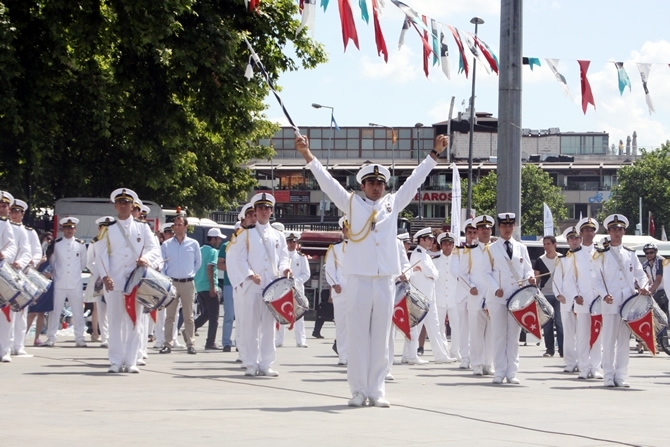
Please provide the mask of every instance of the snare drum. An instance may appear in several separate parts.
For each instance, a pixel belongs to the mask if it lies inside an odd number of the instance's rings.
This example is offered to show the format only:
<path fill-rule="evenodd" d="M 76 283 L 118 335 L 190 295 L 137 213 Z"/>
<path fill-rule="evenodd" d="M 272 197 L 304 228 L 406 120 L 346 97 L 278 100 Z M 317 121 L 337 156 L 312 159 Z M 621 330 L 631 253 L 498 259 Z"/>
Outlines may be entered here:
<path fill-rule="evenodd" d="M 309 303 L 305 295 L 296 288 L 294 278 L 280 277 L 271 282 L 263 291 L 262 297 L 268 308 L 275 318 L 278 323 L 284 325 L 291 324 L 303 317 L 309 308 Z"/>
<path fill-rule="evenodd" d="M 29 266 L 24 271 L 24 273 L 30 282 L 34 284 L 35 286 L 42 294 L 47 292 L 47 291 L 51 285 L 52 281 L 51 279 L 47 278 L 33 267 Z"/>
<path fill-rule="evenodd" d="M 15 298 L 10 304 L 12 308 L 15 312 L 20 312 L 25 308 L 37 302 L 38 298 L 44 293 L 34 284 L 30 281 L 25 273 L 20 270 L 16 272 L 18 278 L 21 291 L 20 295 Z"/>
<path fill-rule="evenodd" d="M 549 323 L 554 316 L 553 308 L 538 288 L 532 284 L 521 288 L 514 293 L 507 301 L 507 309 L 522 329 L 540 339 L 541 335 L 540 328 Z"/>
<path fill-rule="evenodd" d="M 124 291 L 126 295 L 132 293 L 133 289 L 137 286 L 137 294 L 136 292 L 137 301 L 145 307 L 151 310 L 160 308 L 167 301 L 173 286 L 170 278 L 155 270 L 144 266 L 138 266 L 133 271 L 125 284 Z"/>
<path fill-rule="evenodd" d="M 403 299 L 405 299 L 407 308 L 410 328 L 416 327 L 426 316 L 430 307 L 430 302 L 427 297 L 414 286 L 407 282 L 396 282 L 396 289 L 395 306 Z"/>
<path fill-rule="evenodd" d="M 2 262 L 0 269 L 0 308 L 8 305 L 21 295 L 21 288 L 19 282 L 19 278 L 16 272 L 8 262 Z"/>
<path fill-rule="evenodd" d="M 651 296 L 643 296 L 638 293 L 625 300 L 621 308 L 620 313 L 621 317 L 626 323 L 632 332 L 646 345 L 650 352 L 655 355 L 656 351 L 656 338 L 668 325 L 667 317 L 655 302 Z"/>

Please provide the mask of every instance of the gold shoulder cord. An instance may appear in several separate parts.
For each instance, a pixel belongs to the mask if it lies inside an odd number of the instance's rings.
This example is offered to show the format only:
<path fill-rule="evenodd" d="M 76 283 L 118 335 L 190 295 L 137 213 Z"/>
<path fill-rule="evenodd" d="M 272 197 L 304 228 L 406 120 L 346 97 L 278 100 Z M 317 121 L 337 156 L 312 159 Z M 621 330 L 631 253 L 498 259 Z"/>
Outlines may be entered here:
<path fill-rule="evenodd" d="M 489 249 L 489 245 L 488 243 L 485 247 L 485 249 L 488 255 L 490 262 L 491 267 L 493 268 L 494 266 L 494 261 Z"/>
<path fill-rule="evenodd" d="M 664 259 L 662 262 L 663 267 L 668 266 L 666 265 L 670 265 L 670 258 L 666 258 L 668 259 Z"/>
<path fill-rule="evenodd" d="M 349 240 L 354 243 L 357 243 L 362 241 L 368 236 L 372 229 L 375 222 L 377 212 L 374 209 L 371 214 L 359 232 L 354 233 L 350 223 L 348 223 L 349 233 Z M 349 214 L 348 216 L 350 220 L 352 216 L 352 206 L 353 198 L 355 194 L 351 192 L 349 202 Z"/>
<path fill-rule="evenodd" d="M 578 270 L 576 260 L 577 256 L 572 255 L 573 263 L 573 267 L 575 274 L 575 279 L 578 280 Z"/>

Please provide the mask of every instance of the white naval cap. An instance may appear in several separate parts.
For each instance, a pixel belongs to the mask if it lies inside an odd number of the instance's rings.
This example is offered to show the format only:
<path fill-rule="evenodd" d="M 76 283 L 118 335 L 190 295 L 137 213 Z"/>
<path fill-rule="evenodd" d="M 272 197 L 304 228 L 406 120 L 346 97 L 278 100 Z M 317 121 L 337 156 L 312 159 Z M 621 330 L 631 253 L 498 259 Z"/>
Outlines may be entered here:
<path fill-rule="evenodd" d="M 516 222 L 516 217 L 515 213 L 506 212 L 504 213 L 499 213 L 497 217 L 498 217 L 498 225 L 503 224 L 515 224 Z"/>
<path fill-rule="evenodd" d="M 245 218 L 246 214 L 249 210 L 253 210 L 253 205 L 251 201 L 243 206 L 239 214 L 238 215 L 238 219 L 241 221 Z"/>
<path fill-rule="evenodd" d="M 287 241 L 295 241 L 299 240 L 301 236 L 301 232 L 292 230 L 288 230 L 284 232 L 285 237 Z"/>
<path fill-rule="evenodd" d="M 241 223 L 242 222 L 238 221 L 234 224 L 234 229 L 237 230 L 241 228 Z"/>
<path fill-rule="evenodd" d="M 171 223 L 166 223 L 162 225 L 161 224 L 160 230 L 161 228 L 161 232 L 169 231 L 173 231 L 173 223 L 169 222 Z"/>
<path fill-rule="evenodd" d="M 137 194 L 130 189 L 126 188 L 118 188 L 111 193 L 110 198 L 112 203 L 115 203 L 117 201 L 124 201 L 133 203 L 138 200 Z"/>
<path fill-rule="evenodd" d="M 23 212 L 24 212 L 28 209 L 27 203 L 22 200 L 18 199 L 14 199 L 14 202 L 10 206 L 12 210 L 19 210 Z"/>
<path fill-rule="evenodd" d="M 340 229 L 344 229 L 346 224 L 347 228 L 349 224 L 347 219 L 346 215 L 344 215 L 339 219 L 338 224 Z"/>
<path fill-rule="evenodd" d="M 570 226 L 563 231 L 562 236 L 566 238 L 566 241 L 568 238 L 575 237 L 581 237 L 578 228 L 575 226 Z"/>
<path fill-rule="evenodd" d="M 281 232 L 283 232 L 285 231 L 285 227 L 283 223 L 279 222 L 275 222 L 271 224 L 271 227 Z"/>
<path fill-rule="evenodd" d="M 222 239 L 226 239 L 227 237 L 223 234 L 221 232 L 219 228 L 212 228 L 208 230 L 207 236 L 208 238 L 213 237 L 217 237 Z"/>
<path fill-rule="evenodd" d="M 420 237 L 424 237 L 426 236 L 434 238 L 431 227 L 428 227 L 415 232 L 414 239 L 416 243 L 418 241 Z"/>
<path fill-rule="evenodd" d="M 473 219 L 472 225 L 476 228 L 491 228 L 493 227 L 495 222 L 494 221 L 493 217 L 492 217 L 488 215 L 480 215 Z"/>
<path fill-rule="evenodd" d="M 455 243 L 456 239 L 457 239 L 454 233 L 448 232 L 442 232 L 444 233 L 440 233 L 437 237 L 437 241 L 440 245 L 442 241 L 447 240 L 445 241 L 450 241 Z"/>
<path fill-rule="evenodd" d="M 397 235 L 397 239 L 403 242 L 410 242 L 410 234 L 406 232 Z"/>
<path fill-rule="evenodd" d="M 134 208 L 138 208 L 141 210 L 144 205 L 143 204 L 142 200 L 138 197 L 134 200 L 133 207 Z"/>
<path fill-rule="evenodd" d="M 250 202 L 252 203 L 254 207 L 258 206 L 265 207 L 274 207 L 275 203 L 275 199 L 272 194 L 264 192 L 263 193 L 259 193 L 253 196 Z"/>
<path fill-rule="evenodd" d="M 61 227 L 65 228 L 66 227 L 75 227 L 79 223 L 79 219 L 77 218 L 68 216 L 68 217 L 63 218 L 60 222 Z"/>
<path fill-rule="evenodd" d="M 608 230 L 611 228 L 622 228 L 626 229 L 628 227 L 629 223 L 628 219 L 624 216 L 620 214 L 611 214 L 603 220 L 603 224 Z"/>
<path fill-rule="evenodd" d="M 473 220 L 472 218 L 468 218 L 470 219 L 465 220 L 463 224 L 463 229 L 466 230 L 467 230 L 468 227 L 475 228 L 476 228 L 473 222 Z"/>
<path fill-rule="evenodd" d="M 387 182 L 390 177 L 390 173 L 388 169 L 380 165 L 376 164 L 371 164 L 361 168 L 356 176 L 356 180 L 361 184 L 366 180 L 371 179 L 381 180 Z"/>
<path fill-rule="evenodd" d="M 5 191 L 0 191 L 0 202 L 8 203 L 11 206 L 14 202 L 14 198 L 9 192 Z"/>
<path fill-rule="evenodd" d="M 594 228 L 595 232 L 599 231 L 599 226 L 598 222 L 594 219 L 590 217 L 587 217 L 583 218 L 578 222 L 576 226 L 581 233 L 581 229 L 588 228 Z"/>
<path fill-rule="evenodd" d="M 140 206 L 141 214 L 146 216 L 147 215 L 150 213 L 150 208 L 146 205 L 143 204 Z"/>
<path fill-rule="evenodd" d="M 103 225 L 113 223 L 111 222 L 115 222 L 116 219 L 112 216 L 104 216 L 95 220 L 95 223 L 99 225 Z"/>

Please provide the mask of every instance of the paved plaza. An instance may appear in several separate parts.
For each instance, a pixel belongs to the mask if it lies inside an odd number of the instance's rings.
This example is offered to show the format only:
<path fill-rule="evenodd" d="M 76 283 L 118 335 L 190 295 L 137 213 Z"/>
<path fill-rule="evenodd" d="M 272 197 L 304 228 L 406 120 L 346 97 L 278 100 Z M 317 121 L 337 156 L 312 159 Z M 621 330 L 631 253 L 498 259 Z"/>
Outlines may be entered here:
<path fill-rule="evenodd" d="M 0 364 L 0 413 L 3 427 L 2 446 L 104 446 L 109 445 L 160 446 L 258 445 L 271 446 L 404 446 L 408 445 L 503 446 L 586 446 L 631 445 L 667 446 L 670 442 L 670 430 L 665 420 L 670 393 L 670 356 L 631 353 L 629 389 L 605 389 L 600 381 L 579 381 L 575 374 L 565 374 L 561 357 L 542 358 L 543 346 L 520 347 L 520 385 L 492 385 L 490 377 L 476 377 L 454 365 L 394 365 L 395 381 L 386 385 L 392 408 L 347 408 L 348 390 L 345 367 L 337 366 L 337 358 L 331 349 L 334 332 L 333 325 L 325 325 L 323 340 L 309 338 L 309 349 L 295 347 L 293 333 L 286 333 L 285 347 L 279 348 L 274 368 L 281 374 L 278 378 L 244 377 L 235 352 L 203 351 L 205 329 L 197 339 L 198 355 L 189 355 L 182 349 L 163 356 L 153 349 L 140 375 L 107 373 L 106 350 L 89 343 L 89 348 L 75 348 L 73 338 L 60 341 L 55 348 L 28 348 L 33 358 L 14 357 L 11 364 Z M 399 361 L 402 343 L 398 335 L 395 358 Z M 424 359 L 432 360 L 428 342 Z M 314 322 L 307 322 L 308 335 Z"/>

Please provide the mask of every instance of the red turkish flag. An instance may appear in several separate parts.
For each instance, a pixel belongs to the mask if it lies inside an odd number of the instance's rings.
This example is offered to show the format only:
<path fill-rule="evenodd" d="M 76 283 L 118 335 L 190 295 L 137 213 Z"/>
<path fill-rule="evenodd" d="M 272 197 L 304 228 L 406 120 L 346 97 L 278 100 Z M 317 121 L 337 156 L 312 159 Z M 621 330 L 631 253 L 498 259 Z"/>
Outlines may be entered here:
<path fill-rule="evenodd" d="M 513 317 L 521 327 L 529 333 L 540 339 L 541 335 L 537 302 L 533 300 L 526 306 L 517 310 L 510 311 Z"/>
<path fill-rule="evenodd" d="M 277 312 L 290 322 L 289 330 L 292 329 L 295 321 L 294 306 L 294 296 L 293 289 L 290 289 L 280 298 L 276 300 L 269 303 Z"/>
<path fill-rule="evenodd" d="M 401 332 L 411 341 L 410 328 L 410 322 L 408 309 L 407 304 L 407 298 L 403 297 L 398 304 L 395 305 L 393 310 L 392 321 Z"/>
<path fill-rule="evenodd" d="M 7 322 L 11 322 L 10 310 L 11 310 L 9 305 L 5 305 L 7 306 L 1 308 L 3 313 L 5 314 L 7 321 Z"/>
<path fill-rule="evenodd" d="M 432 50 L 431 48 L 424 45 L 423 54 L 423 69 L 426 77 L 428 78 L 429 74 L 429 60 Z M 428 33 L 426 29 L 424 29 L 423 38 L 424 42 L 428 42 Z M 427 26 L 427 17 L 424 15 L 422 15 L 422 19 L 423 23 Z"/>
<path fill-rule="evenodd" d="M 149 314 L 154 323 L 158 322 L 157 321 L 157 310 L 154 309 L 149 312 Z"/>
<path fill-rule="evenodd" d="M 387 48 L 380 24 L 379 19 L 378 4 L 378 0 L 373 0 L 373 19 L 375 38 L 375 42 L 377 47 L 378 55 L 383 54 L 385 62 L 388 62 L 388 52 Z"/>
<path fill-rule="evenodd" d="M 596 315 L 591 315 L 590 324 L 590 349 L 592 349 L 594 344 L 596 343 L 598 339 L 602 329 L 602 314 Z"/>
<path fill-rule="evenodd" d="M 136 323 L 136 300 L 137 286 L 133 288 L 130 294 L 124 295 L 126 312 L 133 323 L 134 327 Z"/>
<path fill-rule="evenodd" d="M 654 221 L 653 214 L 650 213 L 649 226 L 649 234 L 650 236 L 654 236 L 655 232 L 655 225 Z"/>
<path fill-rule="evenodd" d="M 344 46 L 345 52 L 349 38 L 353 41 L 357 48 L 359 49 L 358 37 L 351 7 L 348 0 L 338 0 Z"/>
<path fill-rule="evenodd" d="M 580 68 L 581 85 L 582 103 L 583 113 L 586 114 L 587 107 L 589 103 L 593 105 L 595 110 L 595 103 L 590 84 L 587 78 L 587 72 L 591 61 L 578 60 Z"/>
<path fill-rule="evenodd" d="M 626 322 L 631 330 L 647 347 L 654 357 L 656 354 L 655 333 L 652 313 L 651 309 L 646 315 L 636 320 Z"/>

